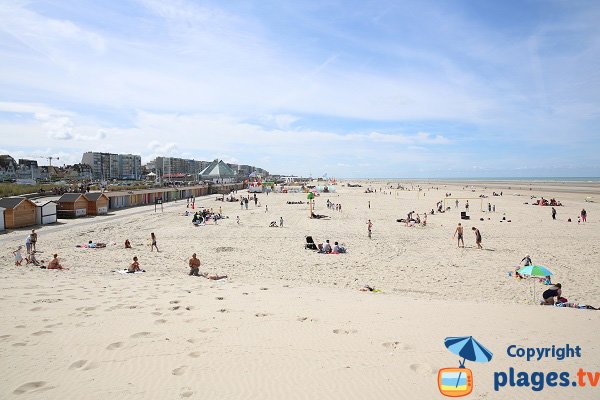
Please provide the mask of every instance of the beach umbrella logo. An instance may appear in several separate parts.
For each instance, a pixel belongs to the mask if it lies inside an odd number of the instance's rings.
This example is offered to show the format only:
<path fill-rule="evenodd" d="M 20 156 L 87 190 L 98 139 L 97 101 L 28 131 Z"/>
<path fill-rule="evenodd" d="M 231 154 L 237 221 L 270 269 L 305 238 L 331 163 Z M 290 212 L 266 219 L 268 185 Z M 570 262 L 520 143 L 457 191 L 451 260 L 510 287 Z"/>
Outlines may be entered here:
<path fill-rule="evenodd" d="M 466 336 L 462 337 L 448 337 L 443 341 L 448 350 L 462 358 L 458 368 L 443 368 L 438 371 L 438 387 L 442 395 L 450 397 L 460 397 L 469 395 L 473 389 L 473 376 L 472 371 L 464 366 L 467 360 L 475 362 L 489 362 L 493 356 L 491 352 L 471 336 Z"/>

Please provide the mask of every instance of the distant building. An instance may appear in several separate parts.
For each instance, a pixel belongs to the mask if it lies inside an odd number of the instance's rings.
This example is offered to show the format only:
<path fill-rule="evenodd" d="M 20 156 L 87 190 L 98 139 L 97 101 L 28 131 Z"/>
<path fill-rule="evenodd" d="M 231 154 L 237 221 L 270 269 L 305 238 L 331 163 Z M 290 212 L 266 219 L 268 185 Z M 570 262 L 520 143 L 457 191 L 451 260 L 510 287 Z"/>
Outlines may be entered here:
<path fill-rule="evenodd" d="M 173 157 L 156 157 L 156 159 L 148 163 L 147 168 L 155 173 L 159 176 L 167 178 L 179 176 L 180 177 L 188 175 L 195 178 L 209 163 L 205 161 L 201 161 L 192 159 L 185 159 Z"/>
<path fill-rule="evenodd" d="M 0 155 L 0 180 L 12 180 L 16 178 L 16 172 L 18 165 L 14 159 L 9 155 Z"/>
<path fill-rule="evenodd" d="M 141 156 L 130 154 L 120 154 L 96 152 L 85 152 L 82 158 L 82 163 L 91 166 L 92 178 L 98 180 L 125 179 L 131 179 L 136 180 L 141 178 Z"/>

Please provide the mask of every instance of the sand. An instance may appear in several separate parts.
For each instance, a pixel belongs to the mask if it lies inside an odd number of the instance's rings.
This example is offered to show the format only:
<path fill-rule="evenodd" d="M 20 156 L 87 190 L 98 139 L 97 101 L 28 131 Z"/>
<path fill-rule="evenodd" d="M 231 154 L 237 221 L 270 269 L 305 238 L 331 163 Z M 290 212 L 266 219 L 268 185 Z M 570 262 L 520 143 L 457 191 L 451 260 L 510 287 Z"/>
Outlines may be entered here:
<path fill-rule="evenodd" d="M 493 373 L 511 368 L 524 371 L 600 371 L 600 347 L 597 343 L 600 314 L 596 311 L 537 306 L 543 283 L 518 280 L 507 275 L 526 253 L 553 271 L 568 300 L 600 306 L 597 266 L 600 234 L 600 205 L 584 201 L 598 190 L 595 185 L 557 191 L 554 183 L 536 183 L 536 188 L 503 189 L 503 197 L 491 197 L 491 183 L 434 183 L 440 190 L 364 192 L 365 187 L 383 188 L 387 181 L 363 182 L 363 188 L 338 187 L 338 193 L 318 196 L 316 213 L 330 215 L 330 220 L 308 220 L 308 205 L 287 205 L 287 201 L 307 201 L 304 194 L 274 194 L 258 196 L 262 206 L 240 211 L 239 203 L 216 202 L 213 196 L 198 199 L 196 205 L 222 209 L 229 219 L 195 228 L 184 215 L 185 201 L 165 204 L 164 213 L 154 213 L 154 206 L 117 211 L 107 216 L 66 221 L 39 229 L 38 247 L 46 260 L 55 251 L 69 271 L 51 271 L 28 267 L 15 267 L 11 252 L 23 242 L 28 230 L 13 231 L 0 236 L 2 288 L 0 334 L 1 375 L 0 398 L 170 399 L 179 398 L 336 399 L 393 398 L 422 399 L 443 398 L 437 388 L 438 369 L 458 366 L 458 357 L 446 350 L 442 341 L 448 336 L 474 336 L 495 354 L 491 363 L 468 363 L 475 376 L 475 391 L 467 398 L 496 399 L 596 398 L 599 388 L 547 388 L 537 393 L 528 388 L 506 388 L 494 392 Z M 469 200 L 471 221 L 464 221 L 466 249 L 458 249 L 452 235 L 463 207 L 440 214 L 428 215 L 427 226 L 411 228 L 395 221 L 410 212 L 431 210 L 447 191 L 460 198 L 490 195 L 482 201 L 496 204 L 496 213 L 479 212 L 479 200 Z M 533 362 L 507 357 L 506 350 L 510 344 L 525 346 L 561 346 L 567 343 L 582 346 L 582 358 Z M 322 255 L 304 249 L 305 236 L 343 242 L 350 252 L 340 255 Z M 226 281 L 213 281 L 188 276 L 187 260 L 193 251 L 199 254 L 201 271 L 230 275 Z M 557 221 L 552 221 L 549 207 L 526 205 L 532 195 L 557 198 L 566 206 L 557 208 Z M 126 267 L 133 256 L 137 254 L 145 274 L 121 275 L 110 271 Z M 482 230 L 484 250 L 476 250 L 471 225 Z M 89 240 L 109 243 L 106 249 L 75 248 Z M 156 232 L 160 253 L 150 252 L 150 232 Z M 577 225 L 577 215 L 584 206 L 588 212 L 588 223 Z M 342 213 L 325 208 L 326 199 L 342 204 Z M 367 284 L 382 290 L 378 293 L 357 291 Z M 373 238 L 367 239 L 367 219 L 373 220 Z M 281 216 L 284 220 L 284 228 L 267 227 Z M 134 249 L 123 249 L 124 238 L 129 238 Z"/>

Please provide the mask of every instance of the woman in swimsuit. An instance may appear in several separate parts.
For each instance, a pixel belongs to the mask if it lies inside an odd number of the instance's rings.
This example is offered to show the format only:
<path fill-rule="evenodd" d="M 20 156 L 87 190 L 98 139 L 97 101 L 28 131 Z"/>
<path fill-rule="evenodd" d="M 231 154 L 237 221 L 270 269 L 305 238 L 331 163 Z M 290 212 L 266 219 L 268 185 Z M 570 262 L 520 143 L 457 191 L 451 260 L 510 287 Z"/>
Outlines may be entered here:
<path fill-rule="evenodd" d="M 557 283 L 545 291 L 543 293 L 543 305 L 554 305 L 555 303 L 554 298 L 560 298 L 562 294 L 561 289 L 561 283 Z"/>

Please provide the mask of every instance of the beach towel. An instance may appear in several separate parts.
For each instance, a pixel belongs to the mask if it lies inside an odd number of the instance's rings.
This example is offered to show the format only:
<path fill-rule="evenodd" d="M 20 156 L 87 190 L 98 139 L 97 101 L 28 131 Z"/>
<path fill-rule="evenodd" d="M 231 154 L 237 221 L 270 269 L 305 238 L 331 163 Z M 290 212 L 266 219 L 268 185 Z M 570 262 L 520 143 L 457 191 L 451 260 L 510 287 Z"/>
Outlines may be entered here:
<path fill-rule="evenodd" d="M 111 271 L 114 272 L 122 274 L 134 274 L 147 272 L 145 270 L 133 272 L 134 273 L 129 273 L 127 269 L 123 269 L 121 270 L 115 270 Z"/>

